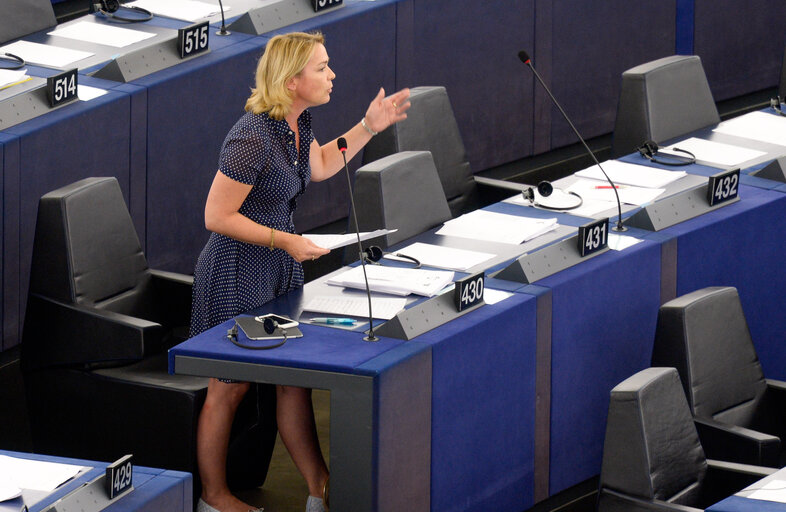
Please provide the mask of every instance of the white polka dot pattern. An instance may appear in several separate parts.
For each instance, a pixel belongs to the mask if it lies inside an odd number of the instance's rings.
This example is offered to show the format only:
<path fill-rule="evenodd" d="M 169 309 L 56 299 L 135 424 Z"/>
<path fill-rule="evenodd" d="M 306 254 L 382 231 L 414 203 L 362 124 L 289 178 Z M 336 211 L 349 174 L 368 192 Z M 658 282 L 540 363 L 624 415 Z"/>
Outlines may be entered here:
<path fill-rule="evenodd" d="M 313 137 L 310 112 L 306 109 L 297 120 L 300 137 L 300 155 L 296 149 L 295 135 L 285 120 L 273 120 L 265 113 L 260 114 L 246 113 L 229 132 L 224 142 L 219 159 L 219 171 L 234 180 L 253 186 L 240 209 L 240 213 L 260 224 L 274 228 L 279 231 L 294 232 L 293 216 L 297 199 L 304 191 L 310 180 L 309 150 Z M 190 335 L 192 336 L 260 305 L 303 285 L 303 267 L 283 250 L 245 243 L 213 232 L 198 259 L 195 271 Z"/>

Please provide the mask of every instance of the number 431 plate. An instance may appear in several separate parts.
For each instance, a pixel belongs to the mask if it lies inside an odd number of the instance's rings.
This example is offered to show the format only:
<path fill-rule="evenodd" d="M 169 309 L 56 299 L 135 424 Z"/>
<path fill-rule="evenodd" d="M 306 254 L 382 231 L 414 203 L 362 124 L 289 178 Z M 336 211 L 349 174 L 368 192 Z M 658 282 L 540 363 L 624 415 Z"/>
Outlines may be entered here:
<path fill-rule="evenodd" d="M 600 220 L 586 224 L 578 228 L 578 249 L 581 257 L 585 257 L 591 254 L 605 249 L 608 245 L 609 218 Z"/>

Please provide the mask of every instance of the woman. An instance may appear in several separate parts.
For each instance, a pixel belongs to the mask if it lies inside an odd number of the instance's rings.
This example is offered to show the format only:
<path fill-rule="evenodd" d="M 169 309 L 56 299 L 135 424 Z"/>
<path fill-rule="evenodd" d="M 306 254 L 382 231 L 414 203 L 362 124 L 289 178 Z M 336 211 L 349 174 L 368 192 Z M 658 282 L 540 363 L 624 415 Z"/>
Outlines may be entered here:
<path fill-rule="evenodd" d="M 220 154 L 219 166 L 206 201 L 205 222 L 211 236 L 198 261 L 195 273 L 191 332 L 192 336 L 303 285 L 302 261 L 316 259 L 329 251 L 294 233 L 292 217 L 296 202 L 310 180 L 321 181 L 330 178 L 344 166 L 335 140 L 320 146 L 313 136 L 309 108 L 329 102 L 334 77 L 321 34 L 292 33 L 274 37 L 267 45 L 256 71 L 256 86 L 246 103 L 246 112 L 227 135 Z M 203 488 L 197 511 L 244 512 L 255 509 L 232 495 L 227 486 L 225 469 L 229 434 L 236 409 L 249 387 L 249 383 L 211 379 L 199 421 L 197 437 L 197 457 Z M 309 389 L 277 386 L 277 422 L 281 438 L 308 485 L 307 511 L 322 511 L 328 473 L 317 439 Z M 352 158 L 376 133 L 407 117 L 409 91 L 405 89 L 386 98 L 380 88 L 361 121 L 343 135 L 348 145 L 347 158 Z"/>

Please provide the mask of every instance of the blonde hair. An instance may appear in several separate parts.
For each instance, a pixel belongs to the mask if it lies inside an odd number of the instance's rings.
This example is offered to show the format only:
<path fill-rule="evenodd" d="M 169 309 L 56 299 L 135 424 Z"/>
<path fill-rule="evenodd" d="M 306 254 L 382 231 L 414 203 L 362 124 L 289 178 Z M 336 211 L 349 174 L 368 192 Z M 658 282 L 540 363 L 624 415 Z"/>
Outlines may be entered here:
<path fill-rule="evenodd" d="M 245 104 L 245 110 L 257 114 L 268 112 L 271 117 L 278 120 L 283 119 L 290 111 L 293 101 L 292 95 L 287 88 L 287 82 L 303 70 L 311 57 L 314 47 L 318 44 L 324 44 L 324 37 L 320 32 L 312 33 L 295 32 L 275 36 L 267 43 L 265 51 L 258 63 L 255 78 L 255 87 Z"/>

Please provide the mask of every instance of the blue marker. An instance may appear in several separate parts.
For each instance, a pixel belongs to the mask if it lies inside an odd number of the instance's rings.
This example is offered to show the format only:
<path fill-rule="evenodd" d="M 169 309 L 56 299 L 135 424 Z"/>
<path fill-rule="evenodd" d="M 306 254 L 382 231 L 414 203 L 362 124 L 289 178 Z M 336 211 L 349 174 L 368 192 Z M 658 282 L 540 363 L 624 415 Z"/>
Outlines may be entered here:
<path fill-rule="evenodd" d="M 355 325 L 357 320 L 350 318 L 330 318 L 320 317 L 318 318 L 313 318 L 309 321 L 312 323 L 324 324 L 329 325 Z"/>

